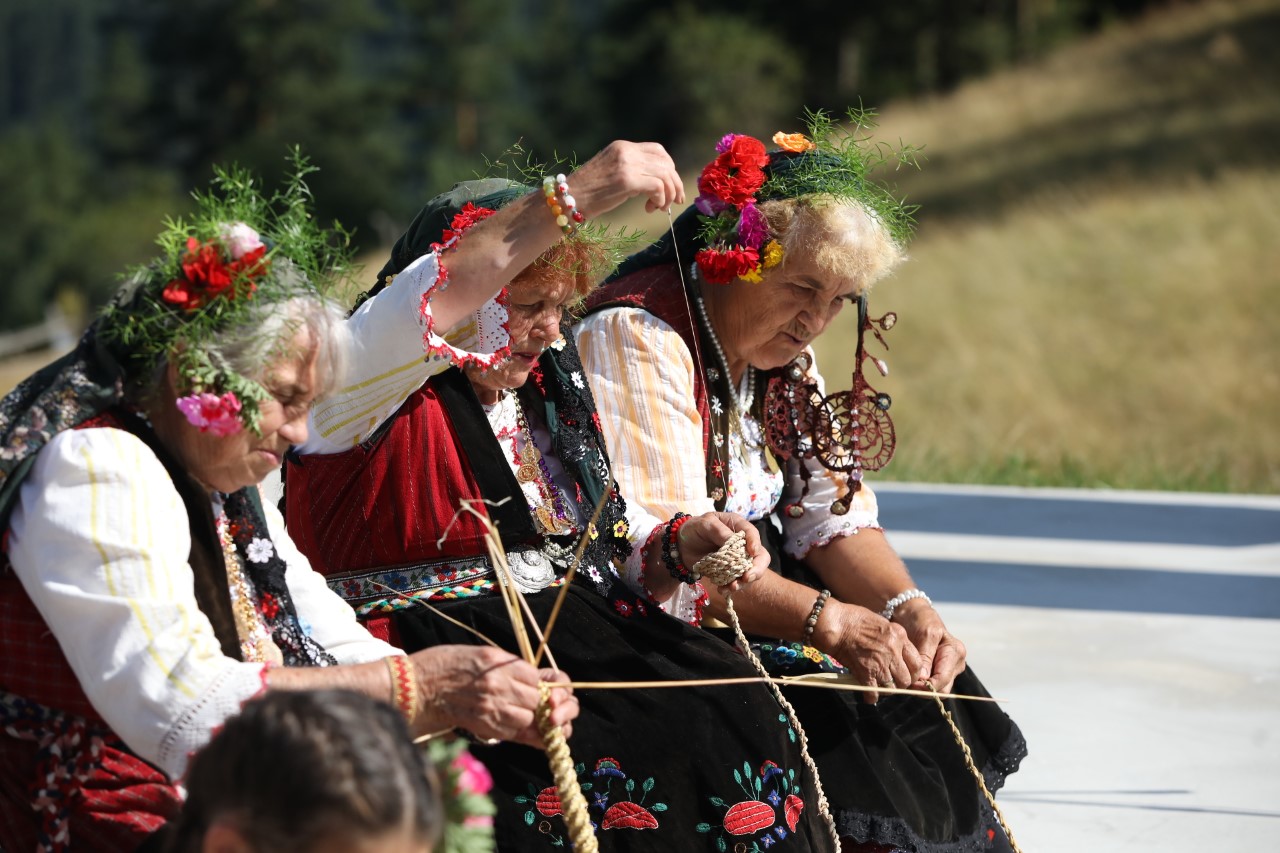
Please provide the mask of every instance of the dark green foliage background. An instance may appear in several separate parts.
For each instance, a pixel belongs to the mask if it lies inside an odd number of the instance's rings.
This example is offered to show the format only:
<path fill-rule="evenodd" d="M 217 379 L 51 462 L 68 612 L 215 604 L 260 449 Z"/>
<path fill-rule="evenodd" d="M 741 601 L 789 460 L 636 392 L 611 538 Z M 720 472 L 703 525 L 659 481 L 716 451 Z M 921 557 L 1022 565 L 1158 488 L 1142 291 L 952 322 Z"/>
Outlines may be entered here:
<path fill-rule="evenodd" d="M 0 13 L 0 329 L 35 323 L 58 292 L 81 292 L 97 305 L 114 289 L 116 272 L 147 257 L 164 215 L 183 213 L 189 188 L 207 183 L 215 163 L 237 162 L 273 181 L 284 171 L 287 147 L 298 143 L 322 171 L 311 180 L 322 217 L 341 219 L 366 247 L 388 242 L 427 195 L 486 168 L 485 161 L 517 142 L 540 162 L 590 154 L 614 137 L 662 141 L 684 165 L 700 163 L 715 137 L 726 130 L 762 134 L 798 124 L 802 106 L 830 109 L 940 91 L 999 66 L 1038 56 L 1066 39 L 1157 4 L 1144 0 L 900 0 L 894 3 L 726 0 L 470 0 L 450 4 L 413 0 L 5 0 Z"/>

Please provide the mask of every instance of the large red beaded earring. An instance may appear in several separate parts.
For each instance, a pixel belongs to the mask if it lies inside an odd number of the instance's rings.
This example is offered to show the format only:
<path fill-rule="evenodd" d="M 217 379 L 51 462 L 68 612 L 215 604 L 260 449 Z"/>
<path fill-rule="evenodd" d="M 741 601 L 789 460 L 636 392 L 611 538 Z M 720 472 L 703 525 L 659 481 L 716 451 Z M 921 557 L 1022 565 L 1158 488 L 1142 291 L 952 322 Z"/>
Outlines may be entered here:
<path fill-rule="evenodd" d="M 781 459 L 816 458 L 826 469 L 847 474 L 849 487 L 845 494 L 831 504 L 832 514 L 845 515 L 856 493 L 861 489 L 863 470 L 881 470 L 893 456 L 897 437 L 888 411 L 892 402 L 888 394 L 876 391 L 865 378 L 863 367 L 868 358 L 883 377 L 888 373 L 887 363 L 866 353 L 865 336 L 869 330 L 887 351 L 889 346 L 882 335 L 897 323 L 897 314 L 890 312 L 875 320 L 868 318 L 866 296 L 858 296 L 858 335 L 851 389 L 821 397 L 815 383 L 807 378 L 812 362 L 808 353 L 802 353 L 768 384 L 764 403 L 765 439 L 772 451 Z M 799 499 L 783 508 L 786 514 L 796 519 L 804 514 L 803 500 L 809 493 L 809 470 L 801 465 L 800 472 L 805 484 Z"/>

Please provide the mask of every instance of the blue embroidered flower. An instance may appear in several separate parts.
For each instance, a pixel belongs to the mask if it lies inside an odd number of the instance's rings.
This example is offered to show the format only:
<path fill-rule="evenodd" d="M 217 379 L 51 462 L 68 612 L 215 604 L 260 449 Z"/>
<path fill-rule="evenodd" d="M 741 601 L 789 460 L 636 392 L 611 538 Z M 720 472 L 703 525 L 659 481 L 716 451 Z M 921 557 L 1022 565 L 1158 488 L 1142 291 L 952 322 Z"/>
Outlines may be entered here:
<path fill-rule="evenodd" d="M 776 807 L 781 803 L 781 797 L 776 790 L 772 790 L 766 797 L 766 800 L 772 805 Z"/>
<path fill-rule="evenodd" d="M 762 846 L 767 848 L 773 846 L 774 842 L 773 836 L 766 835 L 761 838 L 761 842 Z"/>
<path fill-rule="evenodd" d="M 408 576 L 403 573 L 396 572 L 386 576 L 387 585 L 397 590 L 401 591 L 405 590 L 409 587 L 410 583 Z"/>
<path fill-rule="evenodd" d="M 779 839 L 785 839 L 788 833 L 785 827 L 779 825 L 774 827 L 774 831 L 777 835 Z"/>
<path fill-rule="evenodd" d="M 595 792 L 592 796 L 592 805 L 602 810 L 606 810 L 609 802 L 607 794 L 603 792 Z"/>

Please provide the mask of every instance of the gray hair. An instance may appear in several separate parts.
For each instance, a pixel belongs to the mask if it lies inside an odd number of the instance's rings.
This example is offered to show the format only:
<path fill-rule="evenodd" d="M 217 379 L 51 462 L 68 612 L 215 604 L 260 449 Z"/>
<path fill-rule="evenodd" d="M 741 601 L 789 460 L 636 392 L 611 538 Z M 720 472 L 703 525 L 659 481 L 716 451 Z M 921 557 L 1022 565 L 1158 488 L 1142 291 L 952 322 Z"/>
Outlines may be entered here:
<path fill-rule="evenodd" d="M 906 258 L 903 248 L 877 215 L 860 203 L 818 195 L 792 199 L 778 199 L 760 203 L 759 208 L 772 234 L 776 235 L 784 251 L 782 264 L 785 268 L 788 257 L 809 256 L 820 269 L 855 280 L 859 293 L 890 273 Z"/>

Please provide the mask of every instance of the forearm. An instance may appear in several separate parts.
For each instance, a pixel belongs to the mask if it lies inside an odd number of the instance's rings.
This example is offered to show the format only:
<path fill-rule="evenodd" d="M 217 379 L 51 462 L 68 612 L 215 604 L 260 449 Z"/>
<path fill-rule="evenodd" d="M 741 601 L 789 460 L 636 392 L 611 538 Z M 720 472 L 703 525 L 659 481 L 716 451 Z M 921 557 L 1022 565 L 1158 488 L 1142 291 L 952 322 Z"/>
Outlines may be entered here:
<path fill-rule="evenodd" d="M 531 192 L 469 228 L 455 244 L 441 252 L 441 264 L 447 271 L 448 285 L 432 297 L 432 310 L 438 329 L 448 329 L 492 298 L 510 281 L 533 262 L 563 234 L 546 206 L 541 192 Z"/>
<path fill-rule="evenodd" d="M 744 632 L 778 638 L 791 642 L 805 641 L 827 650 L 833 645 L 822 642 L 822 632 L 828 623 L 820 615 L 811 637 L 805 638 L 806 622 L 814 608 L 819 592 L 807 586 L 787 579 L 773 572 L 767 572 L 759 579 L 732 594 L 734 608 Z M 708 612 L 717 618 L 727 622 L 727 610 L 724 597 L 715 588 L 709 588 Z"/>
<path fill-rule="evenodd" d="M 806 563 L 821 579 L 824 585 L 840 600 L 861 606 L 878 613 L 889 599 L 915 586 L 905 565 L 879 529 L 864 528 L 855 535 L 840 537 L 824 545 L 811 549 L 806 557 Z"/>

